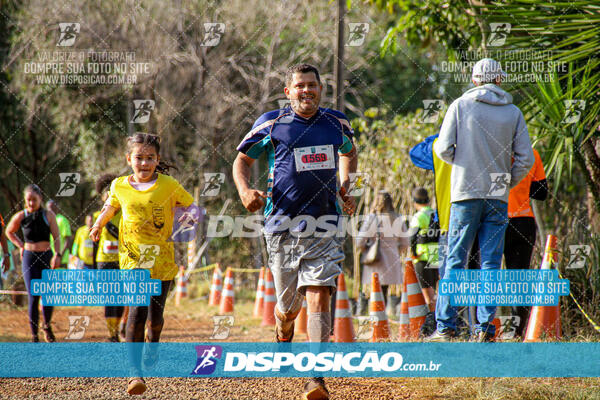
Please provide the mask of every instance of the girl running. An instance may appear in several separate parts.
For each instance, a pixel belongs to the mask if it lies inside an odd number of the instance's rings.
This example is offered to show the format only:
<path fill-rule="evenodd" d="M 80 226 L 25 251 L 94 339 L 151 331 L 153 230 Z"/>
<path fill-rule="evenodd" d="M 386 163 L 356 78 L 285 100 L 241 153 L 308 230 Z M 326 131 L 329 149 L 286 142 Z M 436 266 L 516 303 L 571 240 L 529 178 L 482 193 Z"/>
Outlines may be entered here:
<path fill-rule="evenodd" d="M 90 232 L 91 239 L 98 242 L 102 230 L 120 209 L 122 214 L 119 226 L 119 261 L 121 269 L 150 269 L 152 278 L 162 280 L 162 290 L 160 295 L 152 296 L 150 306 L 130 306 L 126 332 L 126 342 L 144 342 L 144 329 L 147 319 L 149 323 L 147 334 L 147 342 L 158 342 L 164 324 L 163 313 L 168 290 L 178 270 L 174 260 L 174 249 L 173 242 L 168 240 L 172 234 L 174 207 L 190 207 L 194 199 L 174 178 L 158 172 L 164 172 L 169 166 L 160 161 L 160 138 L 155 135 L 136 133 L 127 140 L 127 162 L 133 170 L 133 175 L 120 177 L 112 182 L 108 199 Z M 142 394 L 147 388 L 141 373 L 141 353 L 134 351 L 131 355 L 134 372 L 133 377 L 129 380 L 127 390 L 129 394 Z M 146 352 L 144 360 L 145 366 L 152 365 L 156 362 L 158 353 L 154 352 Z"/>
<path fill-rule="evenodd" d="M 38 334 L 39 312 L 38 308 L 40 296 L 33 296 L 30 291 L 31 279 L 42 279 L 42 270 L 50 268 L 59 268 L 62 255 L 60 251 L 61 245 L 59 231 L 54 212 L 41 208 L 42 200 L 42 194 L 40 189 L 36 184 L 31 184 L 24 189 L 25 209 L 15 214 L 10 221 L 6 229 L 6 235 L 13 244 L 19 248 L 22 259 L 22 272 L 28 295 L 28 302 L 29 322 L 32 335 L 32 342 L 39 342 Z M 46 342 L 56 342 L 51 326 L 53 307 L 44 305 L 42 309 L 44 321 L 43 329 Z M 54 239 L 54 257 L 50 245 L 50 233 Z M 20 229 L 22 230 L 23 242 L 15 233 Z"/>
<path fill-rule="evenodd" d="M 118 247 L 119 225 L 121 217 L 121 211 L 117 212 L 101 231 L 97 245 L 94 246 L 94 258 L 97 269 L 119 269 L 119 254 Z M 119 324 L 124 312 L 124 306 L 105 306 L 105 315 L 106 323 L 109 333 L 108 341 L 112 342 L 119 342 Z M 108 199 L 111 182 L 118 176 L 111 174 L 103 174 L 96 182 L 96 191 L 100 196 L 104 203 Z M 94 218 L 97 219 L 101 212 L 94 213 Z M 123 328 L 123 337 L 125 337 L 125 331 Z"/>

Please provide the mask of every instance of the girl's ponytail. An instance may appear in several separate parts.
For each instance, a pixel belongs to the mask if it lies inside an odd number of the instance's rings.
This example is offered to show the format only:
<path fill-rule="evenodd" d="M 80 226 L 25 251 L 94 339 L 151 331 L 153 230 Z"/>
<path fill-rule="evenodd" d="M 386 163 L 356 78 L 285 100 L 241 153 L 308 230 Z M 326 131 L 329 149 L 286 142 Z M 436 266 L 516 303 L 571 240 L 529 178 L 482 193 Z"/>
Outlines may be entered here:
<path fill-rule="evenodd" d="M 174 165 L 168 163 L 162 160 L 160 160 L 156 168 L 157 171 L 162 174 L 169 175 L 169 169 L 174 169 L 178 172 L 178 168 Z"/>

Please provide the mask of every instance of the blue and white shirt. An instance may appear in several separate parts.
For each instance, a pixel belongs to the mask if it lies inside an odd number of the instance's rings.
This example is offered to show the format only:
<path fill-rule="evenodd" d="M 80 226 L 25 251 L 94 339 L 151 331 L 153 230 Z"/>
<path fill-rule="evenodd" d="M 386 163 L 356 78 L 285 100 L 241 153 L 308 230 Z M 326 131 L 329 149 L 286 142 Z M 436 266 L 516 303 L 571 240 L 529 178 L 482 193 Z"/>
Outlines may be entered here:
<path fill-rule="evenodd" d="M 348 154 L 353 148 L 353 131 L 345 115 L 338 111 L 320 107 L 316 114 L 308 119 L 299 116 L 289 107 L 284 109 L 267 112 L 257 119 L 249 133 L 244 137 L 237 150 L 254 159 L 258 159 L 262 153 L 266 152 L 269 168 L 267 187 L 268 198 L 264 210 L 265 226 L 269 226 L 269 218 L 286 216 L 292 219 L 300 215 L 309 215 L 316 218 L 325 215 L 339 215 L 340 210 L 336 200 L 337 188 L 337 171 L 339 164 L 339 154 Z"/>

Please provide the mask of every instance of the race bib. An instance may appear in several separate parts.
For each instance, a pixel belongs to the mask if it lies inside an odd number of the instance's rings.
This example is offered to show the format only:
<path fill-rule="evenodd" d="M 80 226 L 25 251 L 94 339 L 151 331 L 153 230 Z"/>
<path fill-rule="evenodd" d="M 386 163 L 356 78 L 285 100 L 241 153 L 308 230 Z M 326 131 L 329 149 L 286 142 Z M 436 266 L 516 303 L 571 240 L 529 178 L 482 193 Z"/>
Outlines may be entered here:
<path fill-rule="evenodd" d="M 113 241 L 105 240 L 103 243 L 103 252 L 106 254 L 118 254 L 118 241 Z"/>
<path fill-rule="evenodd" d="M 312 170 L 329 169 L 335 169 L 335 161 L 333 149 L 333 145 L 322 145 L 320 146 L 312 146 L 297 148 L 294 149 L 294 154 L 296 167 L 296 171 L 299 172 Z"/>

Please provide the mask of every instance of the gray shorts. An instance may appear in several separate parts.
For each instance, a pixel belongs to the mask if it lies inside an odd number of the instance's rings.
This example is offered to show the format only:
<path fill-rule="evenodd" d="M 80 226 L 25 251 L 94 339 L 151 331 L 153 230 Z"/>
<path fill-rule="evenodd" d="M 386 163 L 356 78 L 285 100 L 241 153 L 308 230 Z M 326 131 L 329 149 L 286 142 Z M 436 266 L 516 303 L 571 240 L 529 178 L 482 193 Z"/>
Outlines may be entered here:
<path fill-rule="evenodd" d="M 344 253 L 342 249 L 342 238 L 334 237 L 326 237 L 322 238 L 311 236 L 305 238 L 293 236 L 288 232 L 273 235 L 264 231 L 269 267 L 273 275 L 277 301 L 277 307 L 281 312 L 286 313 L 300 309 L 308 286 L 327 286 L 331 288 L 331 294 L 335 290 L 337 277 L 342 271 L 341 263 L 344 259 Z"/>

